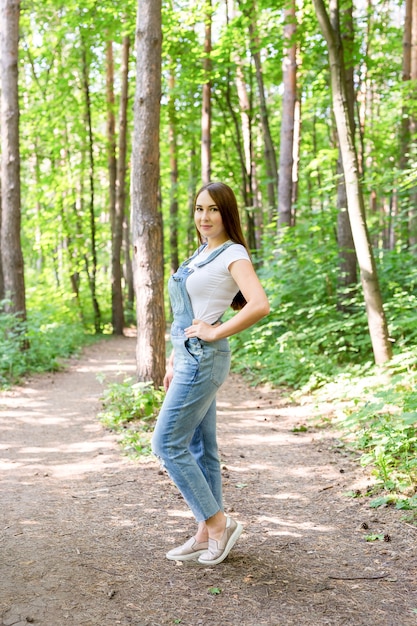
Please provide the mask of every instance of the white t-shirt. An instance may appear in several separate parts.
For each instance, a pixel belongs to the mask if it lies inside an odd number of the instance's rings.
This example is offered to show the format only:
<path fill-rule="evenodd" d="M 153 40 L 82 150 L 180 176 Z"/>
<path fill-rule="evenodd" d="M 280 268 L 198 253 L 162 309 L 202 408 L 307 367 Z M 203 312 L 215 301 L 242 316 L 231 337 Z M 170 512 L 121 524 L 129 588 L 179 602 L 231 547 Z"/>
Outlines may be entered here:
<path fill-rule="evenodd" d="M 186 288 L 190 298 L 195 318 L 211 324 L 218 320 L 230 305 L 239 289 L 229 270 L 230 265 L 235 261 L 244 259 L 250 261 L 247 251 L 242 244 L 232 244 L 224 250 L 214 259 L 201 267 L 195 267 L 196 264 L 206 259 L 212 251 L 204 250 L 191 261 L 189 265 L 194 271 L 187 277 Z"/>

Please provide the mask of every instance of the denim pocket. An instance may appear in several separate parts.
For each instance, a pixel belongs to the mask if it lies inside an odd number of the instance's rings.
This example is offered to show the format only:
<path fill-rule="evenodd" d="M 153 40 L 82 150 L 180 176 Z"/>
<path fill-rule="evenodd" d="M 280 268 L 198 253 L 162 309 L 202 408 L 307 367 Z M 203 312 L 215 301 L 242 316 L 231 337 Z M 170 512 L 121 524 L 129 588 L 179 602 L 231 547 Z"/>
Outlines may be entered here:
<path fill-rule="evenodd" d="M 229 373 L 231 361 L 231 355 L 230 351 L 216 350 L 213 356 L 213 362 L 211 374 L 211 380 L 218 388 L 222 385 L 226 379 Z"/>
<path fill-rule="evenodd" d="M 197 337 L 188 338 L 185 342 L 185 347 L 190 356 L 196 361 L 199 362 L 203 354 L 203 348 L 200 341 Z"/>

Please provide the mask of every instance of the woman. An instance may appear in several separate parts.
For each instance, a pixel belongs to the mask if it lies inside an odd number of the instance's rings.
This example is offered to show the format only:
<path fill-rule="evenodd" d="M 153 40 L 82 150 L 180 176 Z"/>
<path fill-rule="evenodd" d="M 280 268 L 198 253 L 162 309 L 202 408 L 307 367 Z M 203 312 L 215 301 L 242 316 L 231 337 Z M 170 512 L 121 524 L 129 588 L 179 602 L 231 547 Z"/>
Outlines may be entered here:
<path fill-rule="evenodd" d="M 169 360 L 163 384 L 167 393 L 158 418 L 152 441 L 153 452 L 159 458 L 186 501 L 198 523 L 196 534 L 184 544 L 169 551 L 166 555 L 168 559 L 182 561 L 195 560 L 204 565 L 216 565 L 225 559 L 243 530 L 241 524 L 226 516 L 223 509 L 221 471 L 216 438 L 216 392 L 228 376 L 230 365 L 230 352 L 227 338 L 247 328 L 269 313 L 269 303 L 252 265 L 242 230 L 235 196 L 231 188 L 220 182 L 211 182 L 201 188 L 196 197 L 194 218 L 199 240 L 201 245 L 191 258 L 184 262 L 169 281 L 168 287 L 173 313 L 171 336 L 173 351 Z M 221 322 L 222 315 L 230 305 L 238 312 L 226 322 Z"/>

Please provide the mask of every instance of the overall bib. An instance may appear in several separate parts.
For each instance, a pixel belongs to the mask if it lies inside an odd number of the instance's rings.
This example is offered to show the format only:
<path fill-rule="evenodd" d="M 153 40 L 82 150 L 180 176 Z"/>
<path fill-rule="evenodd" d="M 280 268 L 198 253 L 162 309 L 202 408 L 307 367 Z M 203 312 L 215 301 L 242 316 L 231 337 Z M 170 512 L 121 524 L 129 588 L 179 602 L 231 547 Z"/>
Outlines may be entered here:
<path fill-rule="evenodd" d="M 187 339 L 183 329 L 191 325 L 194 316 L 190 299 L 185 285 L 187 277 L 194 271 L 188 264 L 197 255 L 198 250 L 192 257 L 183 263 L 169 281 L 168 287 L 173 313 L 173 321 L 171 329 L 171 339 L 174 350 L 174 375 L 162 406 L 152 438 L 152 448 L 154 453 L 160 460 L 183 496 L 198 522 L 206 520 L 223 508 L 221 473 L 216 434 L 216 393 L 227 377 L 230 367 L 230 352 L 228 340 L 224 338 L 214 342 L 207 342 L 194 337 Z M 196 265 L 199 267 L 209 263 L 231 244 L 230 240 L 215 250 L 203 261 Z"/>

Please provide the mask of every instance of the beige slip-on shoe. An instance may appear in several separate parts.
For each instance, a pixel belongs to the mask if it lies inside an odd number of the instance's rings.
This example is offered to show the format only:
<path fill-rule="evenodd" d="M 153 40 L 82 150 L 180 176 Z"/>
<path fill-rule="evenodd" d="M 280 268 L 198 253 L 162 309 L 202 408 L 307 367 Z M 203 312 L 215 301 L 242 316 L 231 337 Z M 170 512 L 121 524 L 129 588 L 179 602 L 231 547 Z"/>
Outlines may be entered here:
<path fill-rule="evenodd" d="M 204 552 L 198 559 L 198 563 L 205 565 L 217 565 L 225 559 L 243 531 L 243 526 L 231 518 L 227 516 L 225 531 L 220 541 L 209 538 L 208 546 L 208 550 Z"/>
<path fill-rule="evenodd" d="M 206 550 L 208 549 L 208 542 L 203 542 L 197 543 L 194 537 L 192 537 L 182 545 L 171 550 L 166 554 L 166 558 L 170 560 L 185 561 L 193 560 L 197 560 L 200 555 Z"/>

